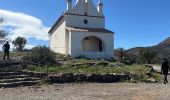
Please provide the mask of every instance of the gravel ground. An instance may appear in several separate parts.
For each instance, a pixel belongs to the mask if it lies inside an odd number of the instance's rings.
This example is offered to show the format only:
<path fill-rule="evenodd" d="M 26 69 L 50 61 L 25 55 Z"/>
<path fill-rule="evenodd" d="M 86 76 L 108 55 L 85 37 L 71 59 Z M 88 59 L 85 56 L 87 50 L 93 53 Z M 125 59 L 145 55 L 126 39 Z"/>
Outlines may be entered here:
<path fill-rule="evenodd" d="M 153 84 L 141 83 L 108 83 L 104 84 L 100 83 L 79 83 L 77 84 L 59 84 L 47 85 L 28 87 L 6 88 L 6 89 L 1 88 L 0 91 L 0 100 L 170 100 L 170 84 L 157 83 Z"/>

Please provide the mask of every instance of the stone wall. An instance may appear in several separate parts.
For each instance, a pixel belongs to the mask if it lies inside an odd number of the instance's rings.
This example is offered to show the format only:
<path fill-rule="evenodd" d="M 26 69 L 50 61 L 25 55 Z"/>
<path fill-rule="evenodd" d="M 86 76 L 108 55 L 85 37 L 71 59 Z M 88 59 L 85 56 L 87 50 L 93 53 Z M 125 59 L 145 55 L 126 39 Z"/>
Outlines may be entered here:
<path fill-rule="evenodd" d="M 53 83 L 64 83 L 79 82 L 97 82 L 104 83 L 102 82 L 108 83 L 119 82 L 128 81 L 126 80 L 131 80 L 131 79 L 130 75 L 126 75 L 124 74 L 120 75 L 112 74 L 78 74 L 66 73 L 68 74 L 63 74 L 49 75 L 48 78 L 48 82 Z"/>

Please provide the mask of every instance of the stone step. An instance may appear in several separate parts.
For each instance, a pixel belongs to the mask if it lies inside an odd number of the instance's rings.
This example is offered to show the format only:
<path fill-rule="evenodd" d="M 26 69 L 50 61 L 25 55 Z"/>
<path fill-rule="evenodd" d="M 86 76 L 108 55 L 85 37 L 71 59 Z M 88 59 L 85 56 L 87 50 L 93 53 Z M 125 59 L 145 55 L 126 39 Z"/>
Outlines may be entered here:
<path fill-rule="evenodd" d="M 0 76 L 6 76 L 17 75 L 21 75 L 21 73 L 19 72 L 0 72 Z"/>
<path fill-rule="evenodd" d="M 39 83 L 39 81 L 19 81 L 21 82 L 17 82 L 5 83 L 0 83 L 0 88 L 5 87 L 3 88 L 8 88 L 20 86 L 30 86 L 35 85 Z"/>
<path fill-rule="evenodd" d="M 28 75 L 11 75 L 7 76 L 0 76 L 0 79 L 8 79 L 21 78 L 25 78 L 30 76 Z"/>
<path fill-rule="evenodd" d="M 4 67 L 14 65 L 19 65 L 21 63 L 19 61 L 9 60 L 4 60 L 2 61 L 1 59 L 0 63 L 0 67 Z"/>
<path fill-rule="evenodd" d="M 6 79 L 2 79 L 1 78 L 0 83 L 9 83 L 14 82 L 27 81 L 34 81 L 41 80 L 39 78 L 27 77 L 25 78 L 20 78 Z"/>

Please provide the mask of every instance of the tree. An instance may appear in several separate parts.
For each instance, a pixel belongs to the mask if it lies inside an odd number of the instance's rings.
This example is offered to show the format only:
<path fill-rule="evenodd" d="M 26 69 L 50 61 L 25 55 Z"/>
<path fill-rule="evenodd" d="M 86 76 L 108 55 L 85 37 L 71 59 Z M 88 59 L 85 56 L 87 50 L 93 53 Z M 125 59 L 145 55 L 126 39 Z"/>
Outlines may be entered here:
<path fill-rule="evenodd" d="M 139 54 L 139 59 L 140 57 L 141 64 L 145 63 L 145 57 L 144 59 L 145 54 L 144 53 L 144 49 L 140 49 Z"/>
<path fill-rule="evenodd" d="M 22 51 L 25 46 L 25 45 L 27 42 L 27 40 L 23 37 L 19 37 L 21 36 L 17 37 L 16 39 L 12 41 L 12 43 L 16 48 L 17 51 Z"/>
<path fill-rule="evenodd" d="M 156 52 L 148 48 L 146 49 L 141 49 L 139 53 L 140 58 L 142 63 L 146 63 L 151 64 L 151 60 L 152 61 L 155 56 L 156 58 L 157 53 L 156 55 Z"/>
<path fill-rule="evenodd" d="M 8 34 L 5 29 L 5 19 L 4 18 L 0 18 L 0 44 L 1 44 L 5 41 Z"/>

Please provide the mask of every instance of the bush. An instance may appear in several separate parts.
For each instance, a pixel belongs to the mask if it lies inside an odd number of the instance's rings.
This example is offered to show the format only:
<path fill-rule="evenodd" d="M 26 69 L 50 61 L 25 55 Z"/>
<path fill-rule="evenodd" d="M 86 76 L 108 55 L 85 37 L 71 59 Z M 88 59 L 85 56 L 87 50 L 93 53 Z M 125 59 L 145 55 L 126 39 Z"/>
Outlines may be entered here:
<path fill-rule="evenodd" d="M 48 47 L 44 46 L 38 46 L 33 48 L 32 48 L 31 52 L 27 55 L 22 58 L 23 60 L 33 62 L 38 64 L 51 65 L 55 64 L 56 62 L 56 53 L 50 50 Z"/>
<path fill-rule="evenodd" d="M 56 56 L 57 60 L 62 61 L 70 60 L 73 59 L 69 56 L 71 55 L 67 55 L 56 53 Z"/>

